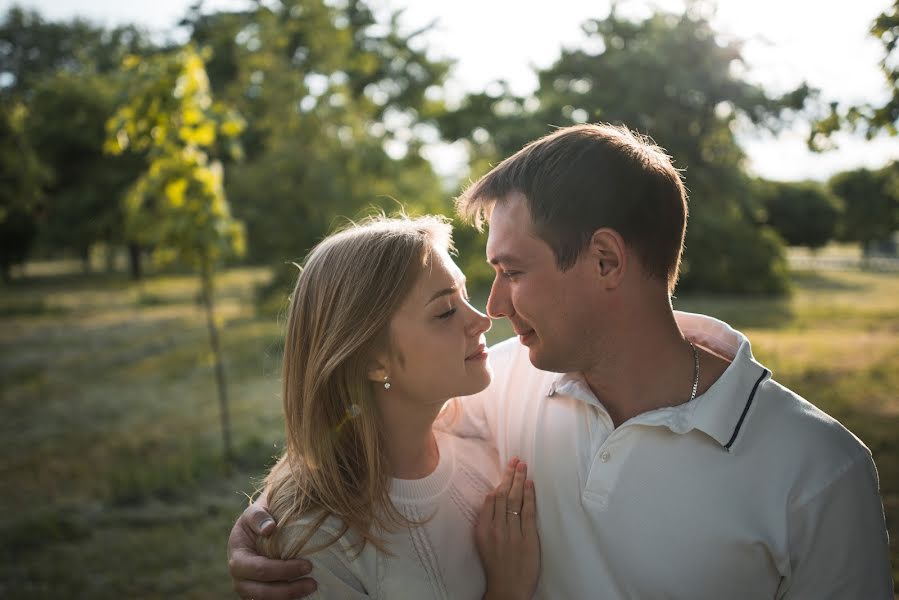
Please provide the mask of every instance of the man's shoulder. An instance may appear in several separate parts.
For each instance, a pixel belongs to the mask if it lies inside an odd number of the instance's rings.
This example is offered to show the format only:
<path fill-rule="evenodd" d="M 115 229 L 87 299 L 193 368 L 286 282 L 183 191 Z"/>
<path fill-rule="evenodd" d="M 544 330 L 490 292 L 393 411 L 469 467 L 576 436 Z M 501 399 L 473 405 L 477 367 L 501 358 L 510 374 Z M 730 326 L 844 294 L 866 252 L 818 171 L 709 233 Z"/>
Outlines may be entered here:
<path fill-rule="evenodd" d="M 834 478 L 860 460 L 871 461 L 871 453 L 864 443 L 836 419 L 798 394 L 770 378 L 760 386 L 757 400 L 758 404 L 753 425 L 757 445 L 764 447 L 774 460 L 801 472 L 811 480 L 825 482 Z"/>

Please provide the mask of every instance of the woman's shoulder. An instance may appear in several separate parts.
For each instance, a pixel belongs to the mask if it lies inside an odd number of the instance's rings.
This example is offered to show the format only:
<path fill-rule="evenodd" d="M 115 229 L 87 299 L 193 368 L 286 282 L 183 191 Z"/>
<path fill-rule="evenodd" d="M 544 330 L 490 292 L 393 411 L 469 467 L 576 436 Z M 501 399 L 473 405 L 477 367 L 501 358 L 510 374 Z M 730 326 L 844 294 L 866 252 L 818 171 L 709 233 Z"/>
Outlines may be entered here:
<path fill-rule="evenodd" d="M 274 534 L 269 538 L 270 544 L 265 550 L 268 555 L 276 558 L 287 559 L 299 557 L 307 558 L 311 555 L 333 547 L 347 555 L 359 541 L 359 537 L 350 529 L 345 527 L 341 518 L 330 515 L 310 513 L 296 516 L 284 523 L 279 523 Z"/>
<path fill-rule="evenodd" d="M 313 572 L 323 598 L 335 597 L 346 598 L 364 598 L 373 584 L 377 571 L 376 549 L 370 544 L 360 545 L 360 537 L 351 529 L 344 527 L 341 519 L 330 515 L 325 517 L 310 514 L 298 516 L 279 526 L 270 539 L 270 552 L 265 553 L 272 557 L 283 559 L 303 558 L 313 563 Z"/>

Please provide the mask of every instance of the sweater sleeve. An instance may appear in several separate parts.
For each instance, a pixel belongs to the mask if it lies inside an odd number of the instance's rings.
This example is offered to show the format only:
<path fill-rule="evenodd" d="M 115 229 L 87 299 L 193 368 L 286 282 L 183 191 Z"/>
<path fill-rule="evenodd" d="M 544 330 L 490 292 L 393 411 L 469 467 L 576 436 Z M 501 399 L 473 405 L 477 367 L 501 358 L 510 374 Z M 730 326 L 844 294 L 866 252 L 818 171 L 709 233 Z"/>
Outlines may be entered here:
<path fill-rule="evenodd" d="M 302 558 L 310 561 L 313 567 L 310 576 L 317 584 L 317 591 L 309 597 L 315 599 L 324 599 L 357 600 L 371 597 L 365 582 L 373 581 L 374 574 L 366 573 L 364 556 L 369 546 L 360 554 L 351 551 L 350 544 L 345 536 L 319 550 L 310 551 L 303 549 L 294 552 L 290 550 L 298 539 L 305 535 L 310 521 L 302 518 L 277 530 L 262 551 L 270 556 L 283 559 Z M 312 535 L 305 548 L 313 549 L 323 546 L 331 540 L 339 530 L 329 520 Z"/>
<path fill-rule="evenodd" d="M 315 553 L 307 558 L 314 564 L 311 576 L 317 582 L 317 591 L 310 597 L 316 599 L 326 599 L 357 600 L 371 598 L 363 585 L 340 550 L 334 551 L 334 545 L 330 548 L 321 552 Z"/>

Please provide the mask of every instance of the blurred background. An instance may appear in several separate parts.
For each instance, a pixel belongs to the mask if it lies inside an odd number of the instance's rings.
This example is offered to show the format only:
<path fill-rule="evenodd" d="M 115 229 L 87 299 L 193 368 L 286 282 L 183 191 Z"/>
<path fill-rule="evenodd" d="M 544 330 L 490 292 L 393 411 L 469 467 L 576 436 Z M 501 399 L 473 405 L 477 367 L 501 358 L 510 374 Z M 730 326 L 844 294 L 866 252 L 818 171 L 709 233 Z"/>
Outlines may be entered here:
<path fill-rule="evenodd" d="M 894 582 L 899 581 L 899 167 L 899 56 L 899 2 L 860 0 L 840 6 L 807 0 L 621 2 L 557 0 L 552 3 L 460 0 L 450 3 L 374 0 L 141 1 L 32 0 L 0 3 L 0 478 L 0 598 L 191 598 L 231 597 L 224 547 L 230 527 L 283 442 L 278 368 L 287 295 L 304 254 L 332 228 L 377 209 L 453 215 L 452 197 L 500 160 L 556 126 L 598 121 L 627 124 L 666 148 L 685 175 L 692 200 L 684 266 L 674 306 L 722 318 L 749 335 L 757 357 L 782 382 L 842 421 L 871 449 L 878 467 L 891 542 Z M 492 275 L 484 260 L 484 236 L 457 223 L 459 261 L 482 308 Z M 511 334 L 503 322 L 489 334 L 494 342 Z"/>

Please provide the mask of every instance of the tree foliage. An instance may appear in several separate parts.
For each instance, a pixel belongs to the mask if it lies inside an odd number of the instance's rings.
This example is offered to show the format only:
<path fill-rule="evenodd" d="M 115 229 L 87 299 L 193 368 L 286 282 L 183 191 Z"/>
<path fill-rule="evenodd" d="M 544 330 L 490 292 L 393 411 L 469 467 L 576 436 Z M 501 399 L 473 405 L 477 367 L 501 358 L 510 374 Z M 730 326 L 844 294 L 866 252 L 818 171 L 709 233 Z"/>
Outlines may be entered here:
<path fill-rule="evenodd" d="M 846 241 L 860 242 L 865 256 L 869 256 L 872 242 L 886 240 L 899 228 L 899 163 L 894 162 L 880 170 L 858 169 L 840 173 L 831 178 L 829 185 L 834 194 L 841 198 L 845 206 L 845 212 L 842 223 L 841 238 Z"/>
<path fill-rule="evenodd" d="M 81 19 L 64 22 L 49 22 L 43 19 L 38 12 L 13 6 L 6 13 L 0 23 L 0 93 L 13 96 L 28 96 L 40 83 L 44 77 L 62 72 L 71 75 L 90 73 L 107 73 L 117 70 L 126 54 L 142 54 L 150 48 L 151 44 L 144 34 L 134 26 L 126 26 L 107 29 Z"/>
<path fill-rule="evenodd" d="M 32 108 L 28 126 L 29 136 L 34 147 L 48 167 L 51 178 L 45 186 L 46 204 L 42 236 L 43 245 L 59 250 L 70 249 L 85 257 L 90 246 L 101 241 L 110 244 L 122 244 L 127 241 L 121 204 L 122 195 L 140 173 L 142 157 L 128 156 L 109 157 L 103 153 L 106 122 L 114 112 L 117 91 L 114 83 L 109 77 L 97 74 L 74 75 L 66 72 L 59 72 L 41 80 L 32 93 L 30 104 Z"/>
<path fill-rule="evenodd" d="M 849 106 L 842 106 L 836 102 L 831 102 L 820 118 L 813 122 L 808 141 L 810 149 L 820 151 L 835 148 L 832 135 L 842 129 L 863 133 L 868 140 L 883 132 L 893 136 L 899 133 L 897 126 L 899 122 L 899 54 L 896 49 L 899 42 L 899 0 L 895 0 L 890 8 L 877 16 L 870 28 L 870 35 L 882 44 L 883 51 L 880 67 L 889 89 L 889 98 L 882 104 L 865 103 Z"/>
<path fill-rule="evenodd" d="M 126 228 L 139 241 L 154 248 L 161 262 L 177 260 L 196 268 L 205 269 L 228 257 L 241 255 L 245 250 L 243 228 L 232 216 L 224 193 L 222 164 L 209 153 L 224 146 L 234 155 L 239 154 L 238 138 L 244 127 L 243 119 L 234 111 L 212 99 L 201 55 L 190 46 L 173 53 L 159 55 L 151 59 L 128 57 L 125 66 L 131 77 L 127 100 L 118 108 L 107 124 L 106 150 L 115 156 L 127 150 L 147 155 L 148 167 L 128 193 L 125 200 Z"/>
<path fill-rule="evenodd" d="M 761 211 L 744 170 L 744 155 L 735 138 L 734 130 L 745 123 L 777 130 L 792 112 L 801 108 L 810 90 L 804 86 L 784 96 L 772 97 L 738 75 L 742 66 L 739 42 L 719 40 L 705 15 L 693 9 L 681 15 L 658 13 L 641 21 L 619 17 L 614 11 L 605 19 L 589 20 L 583 27 L 587 38 L 583 48 L 565 50 L 553 65 L 538 72 L 540 86 L 534 98 L 516 98 L 503 89 L 469 97 L 460 110 L 445 117 L 442 122 L 449 136 L 468 139 L 478 170 L 518 149 L 527 141 L 548 132 L 547 124 L 562 126 L 587 121 L 621 123 L 649 135 L 672 155 L 676 166 L 684 171 L 691 194 L 691 212 L 681 288 L 714 291 L 779 292 L 785 289 L 782 248 L 761 222 Z M 726 260 L 708 248 L 725 239 L 739 239 L 748 247 L 736 250 L 726 242 L 729 255 Z"/>
<path fill-rule="evenodd" d="M 137 239 L 153 248 L 161 262 L 176 260 L 188 264 L 199 272 L 202 298 L 205 309 L 218 387 L 225 460 L 229 465 L 233 458 L 224 367 L 214 307 L 214 275 L 217 265 L 228 257 L 242 255 L 245 251 L 243 224 L 232 217 L 224 192 L 222 163 L 210 156 L 218 148 L 227 148 L 231 155 L 239 155 L 238 137 L 244 128 L 244 122 L 238 113 L 213 99 L 202 56 L 191 45 L 180 50 L 146 59 L 126 57 L 125 68 L 131 79 L 128 96 L 109 121 L 106 149 L 114 155 L 130 149 L 147 156 L 148 166 L 125 198 L 126 226 Z"/>
<path fill-rule="evenodd" d="M 372 207 L 395 208 L 398 200 L 412 212 L 448 212 L 451 208 L 429 163 L 421 156 L 421 129 L 435 141 L 439 134 L 425 124 L 429 115 L 440 108 L 426 98 L 426 90 L 442 81 L 448 65 L 429 60 L 422 51 L 412 50 L 414 35 L 400 35 L 396 20 L 379 25 L 364 2 L 354 1 L 339 5 L 318 0 L 287 0 L 260 5 L 246 12 L 193 13 L 185 22 L 191 29 L 194 42 L 214 49 L 209 68 L 214 86 L 246 116 L 249 126 L 244 136 L 248 160 L 232 169 L 228 184 L 235 211 L 247 224 L 251 259 L 280 267 L 301 256 L 333 227 L 340 216 L 354 216 Z"/>
<path fill-rule="evenodd" d="M 836 237 L 843 209 L 842 203 L 825 185 L 811 181 L 803 182 L 762 182 L 758 184 L 767 216 L 767 222 L 789 245 L 804 246 L 814 249 L 820 248 Z"/>
<path fill-rule="evenodd" d="M 40 161 L 25 134 L 24 127 L 27 111 L 24 105 L 0 97 L 0 272 L 4 281 L 9 281 L 11 267 L 24 262 L 38 231 L 37 218 L 42 209 L 41 203 L 43 196 L 42 187 L 48 176 L 46 168 Z"/>

